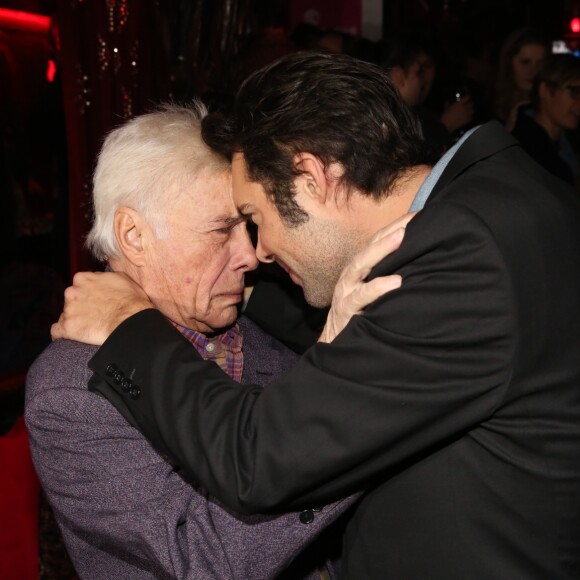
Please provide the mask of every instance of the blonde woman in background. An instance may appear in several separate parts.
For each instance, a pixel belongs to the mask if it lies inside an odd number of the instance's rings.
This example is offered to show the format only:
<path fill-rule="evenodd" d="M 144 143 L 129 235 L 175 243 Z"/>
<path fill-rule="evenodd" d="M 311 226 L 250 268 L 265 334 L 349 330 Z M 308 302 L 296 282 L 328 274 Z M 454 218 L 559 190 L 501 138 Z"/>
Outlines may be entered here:
<path fill-rule="evenodd" d="M 494 106 L 496 118 L 503 123 L 508 131 L 512 131 L 515 125 L 519 107 L 530 102 L 531 95 L 534 79 L 548 54 L 548 47 L 545 37 L 538 31 L 531 28 L 522 28 L 516 30 L 509 35 L 503 45 L 499 57 L 497 77 L 496 81 Z"/>

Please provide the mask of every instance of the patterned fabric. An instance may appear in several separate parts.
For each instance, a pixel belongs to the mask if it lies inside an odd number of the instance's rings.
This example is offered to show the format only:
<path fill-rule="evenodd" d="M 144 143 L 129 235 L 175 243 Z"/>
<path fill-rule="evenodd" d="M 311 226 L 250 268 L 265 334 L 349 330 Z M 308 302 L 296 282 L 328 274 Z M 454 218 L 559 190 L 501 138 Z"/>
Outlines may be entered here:
<path fill-rule="evenodd" d="M 171 323 L 191 342 L 202 358 L 215 362 L 231 378 L 238 382 L 241 382 L 243 370 L 243 336 L 237 323 L 224 333 L 210 338 L 200 333 L 182 326 L 173 322 Z"/>

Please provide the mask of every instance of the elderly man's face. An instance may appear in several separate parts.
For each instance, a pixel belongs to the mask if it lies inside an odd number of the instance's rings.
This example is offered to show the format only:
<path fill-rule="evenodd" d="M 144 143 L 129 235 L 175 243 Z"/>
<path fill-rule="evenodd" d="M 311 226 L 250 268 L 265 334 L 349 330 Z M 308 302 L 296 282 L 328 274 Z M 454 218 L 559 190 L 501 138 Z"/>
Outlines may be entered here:
<path fill-rule="evenodd" d="M 257 260 L 247 232 L 246 223 L 236 210 L 231 195 L 231 175 L 228 171 L 219 173 L 202 171 L 195 182 L 188 188 L 182 188 L 174 199 L 168 194 L 169 201 L 165 215 L 166 236 L 153 240 L 148 253 L 148 282 L 146 290 L 154 303 L 168 318 L 188 328 L 205 333 L 210 333 L 233 323 L 237 316 L 237 305 L 241 300 L 244 287 L 244 273 L 257 267 Z"/>

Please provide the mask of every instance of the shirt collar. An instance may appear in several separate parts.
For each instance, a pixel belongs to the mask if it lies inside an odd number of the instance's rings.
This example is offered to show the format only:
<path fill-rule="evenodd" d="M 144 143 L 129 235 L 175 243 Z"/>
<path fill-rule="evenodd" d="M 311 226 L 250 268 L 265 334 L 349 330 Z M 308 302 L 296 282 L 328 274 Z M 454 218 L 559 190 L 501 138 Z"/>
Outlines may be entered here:
<path fill-rule="evenodd" d="M 174 322 L 172 323 L 193 345 L 203 358 L 208 358 L 208 354 L 213 357 L 224 350 L 236 353 L 242 351 L 243 336 L 237 323 L 221 334 L 209 337 L 201 333 L 185 327 Z"/>
<path fill-rule="evenodd" d="M 411 212 L 422 210 L 437 182 L 443 173 L 450 161 L 457 151 L 463 144 L 480 126 L 476 126 L 465 133 L 458 141 L 455 145 L 448 150 L 434 166 L 417 192 L 409 210 Z"/>
<path fill-rule="evenodd" d="M 238 382 L 242 382 L 244 363 L 243 342 L 243 335 L 237 323 L 232 327 L 223 333 L 210 338 L 200 333 L 174 323 L 174 325 L 191 343 L 203 359 L 214 362 L 231 378 Z"/>

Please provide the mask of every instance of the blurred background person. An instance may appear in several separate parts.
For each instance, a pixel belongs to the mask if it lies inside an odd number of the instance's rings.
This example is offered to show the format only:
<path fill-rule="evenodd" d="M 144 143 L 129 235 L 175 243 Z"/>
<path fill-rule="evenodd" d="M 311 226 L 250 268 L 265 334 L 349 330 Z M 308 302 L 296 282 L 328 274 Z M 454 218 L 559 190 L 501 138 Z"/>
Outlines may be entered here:
<path fill-rule="evenodd" d="M 509 131 L 513 130 L 517 117 L 518 110 L 522 105 L 529 104 L 534 80 L 549 52 L 547 41 L 540 31 L 530 28 L 522 28 L 514 31 L 507 37 L 501 48 L 497 69 L 494 110 L 496 118 L 502 122 Z"/>
<path fill-rule="evenodd" d="M 544 63 L 536 77 L 531 94 L 531 108 L 520 108 L 515 127 L 512 133 L 520 142 L 524 149 L 540 164 L 551 173 L 575 186 L 578 184 L 578 160 L 565 132 L 577 129 L 580 116 L 580 59 L 570 54 L 559 54 L 550 56 Z"/>
<path fill-rule="evenodd" d="M 442 155 L 449 147 L 458 131 L 470 125 L 474 115 L 474 107 L 470 95 L 465 91 L 452 90 L 453 95 L 442 104 L 442 110 L 437 112 L 423 105 L 431 91 L 436 75 L 436 65 L 433 53 L 427 46 L 410 37 L 405 38 L 399 37 L 382 43 L 379 52 L 378 64 L 389 72 L 389 76 L 407 104 L 413 108 L 420 118 L 425 137 L 436 156 Z"/>

